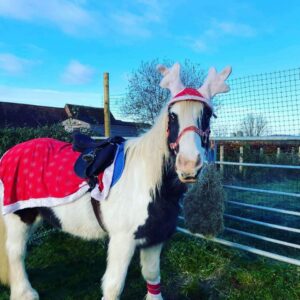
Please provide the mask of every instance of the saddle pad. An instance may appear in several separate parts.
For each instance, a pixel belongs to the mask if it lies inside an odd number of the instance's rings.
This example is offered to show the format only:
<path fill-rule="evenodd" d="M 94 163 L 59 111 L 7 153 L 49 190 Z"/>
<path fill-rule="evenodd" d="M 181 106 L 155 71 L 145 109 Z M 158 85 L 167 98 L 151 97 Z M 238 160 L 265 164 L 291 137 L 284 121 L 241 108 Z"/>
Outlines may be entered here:
<path fill-rule="evenodd" d="M 4 215 L 24 208 L 41 207 L 50 207 L 68 203 L 77 200 L 87 192 L 90 188 L 87 181 L 77 176 L 74 171 L 74 164 L 81 153 L 72 150 L 72 144 L 49 138 L 39 138 L 16 145 L 5 153 L 0 162 L 0 183 L 4 188 L 3 206 L 2 211 Z M 114 171 L 114 163 L 98 176 L 98 183 L 92 192 L 96 195 L 96 200 L 101 200 L 106 198 L 113 183 Z"/>

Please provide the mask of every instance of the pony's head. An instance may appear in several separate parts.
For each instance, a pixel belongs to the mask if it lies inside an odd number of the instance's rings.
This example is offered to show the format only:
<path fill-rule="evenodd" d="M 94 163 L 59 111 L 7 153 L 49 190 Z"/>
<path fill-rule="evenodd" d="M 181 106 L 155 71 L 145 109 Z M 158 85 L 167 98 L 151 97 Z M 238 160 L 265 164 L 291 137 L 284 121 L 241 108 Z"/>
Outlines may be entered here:
<path fill-rule="evenodd" d="M 168 126 L 167 133 L 168 145 L 171 152 L 175 157 L 175 168 L 180 181 L 186 183 L 195 181 L 204 163 L 207 150 L 209 146 L 210 120 L 213 113 L 213 109 L 212 98 L 219 93 L 227 92 L 229 88 L 225 81 L 231 73 L 231 67 L 225 68 L 219 75 L 214 67 L 209 70 L 208 75 L 203 84 L 198 90 L 191 88 L 186 88 L 182 83 L 180 77 L 180 65 L 177 63 L 170 68 L 160 65 L 159 64 L 158 69 L 164 77 L 160 83 L 161 87 L 169 89 L 171 93 L 171 98 L 168 104 Z"/>

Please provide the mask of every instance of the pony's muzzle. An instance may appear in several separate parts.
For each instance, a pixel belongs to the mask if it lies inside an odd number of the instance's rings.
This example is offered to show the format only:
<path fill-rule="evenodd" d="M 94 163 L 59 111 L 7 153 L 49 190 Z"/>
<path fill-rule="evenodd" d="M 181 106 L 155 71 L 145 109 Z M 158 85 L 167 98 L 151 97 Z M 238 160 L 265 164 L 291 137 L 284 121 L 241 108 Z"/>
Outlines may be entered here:
<path fill-rule="evenodd" d="M 176 160 L 176 171 L 180 180 L 181 181 L 185 183 L 194 182 L 195 182 L 202 166 L 202 163 L 201 159 L 200 154 L 197 155 L 195 159 L 188 159 L 185 157 L 180 153 L 179 153 Z"/>

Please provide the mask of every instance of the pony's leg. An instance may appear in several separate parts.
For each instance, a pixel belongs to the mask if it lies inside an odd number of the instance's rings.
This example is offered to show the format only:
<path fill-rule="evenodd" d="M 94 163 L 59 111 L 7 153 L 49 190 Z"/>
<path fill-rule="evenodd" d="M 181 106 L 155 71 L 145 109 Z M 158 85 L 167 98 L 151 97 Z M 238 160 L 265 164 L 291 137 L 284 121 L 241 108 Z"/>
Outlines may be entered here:
<path fill-rule="evenodd" d="M 13 300 L 35 300 L 39 299 L 37 292 L 32 288 L 29 282 L 25 269 L 24 261 L 26 252 L 26 244 L 28 239 L 31 226 L 23 222 L 20 217 L 14 214 L 10 214 L 3 217 L 6 225 L 7 235 L 6 245 L 9 263 L 10 281 L 11 294 L 10 299 Z"/>
<path fill-rule="evenodd" d="M 160 292 L 160 256 L 162 248 L 162 244 L 142 249 L 141 248 L 140 259 L 142 270 L 142 274 L 147 283 L 148 292 L 146 296 L 146 300 L 163 300 L 162 296 Z"/>
<path fill-rule="evenodd" d="M 107 266 L 106 271 L 104 275 L 102 285 L 103 295 L 102 299 L 107 300 L 118 300 L 123 289 L 128 267 L 134 252 L 136 244 L 132 236 L 132 235 L 119 234 L 111 237 L 109 242 L 108 253 Z"/>

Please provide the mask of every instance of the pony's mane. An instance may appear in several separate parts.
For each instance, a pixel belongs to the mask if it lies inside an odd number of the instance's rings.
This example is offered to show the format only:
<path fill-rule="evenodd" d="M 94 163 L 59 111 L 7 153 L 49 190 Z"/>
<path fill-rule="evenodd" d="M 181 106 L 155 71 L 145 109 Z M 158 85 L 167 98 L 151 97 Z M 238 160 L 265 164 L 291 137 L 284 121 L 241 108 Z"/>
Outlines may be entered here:
<path fill-rule="evenodd" d="M 167 144 L 167 138 L 166 134 L 167 130 L 167 110 L 165 107 L 161 112 L 156 121 L 150 130 L 138 137 L 130 139 L 126 142 L 125 148 L 126 152 L 126 165 L 129 166 L 133 164 L 136 164 L 142 168 L 145 168 L 145 171 L 142 176 L 143 176 L 152 191 L 153 191 L 157 188 L 159 189 L 162 183 L 162 177 L 164 165 L 168 162 L 169 158 L 169 150 Z"/>

